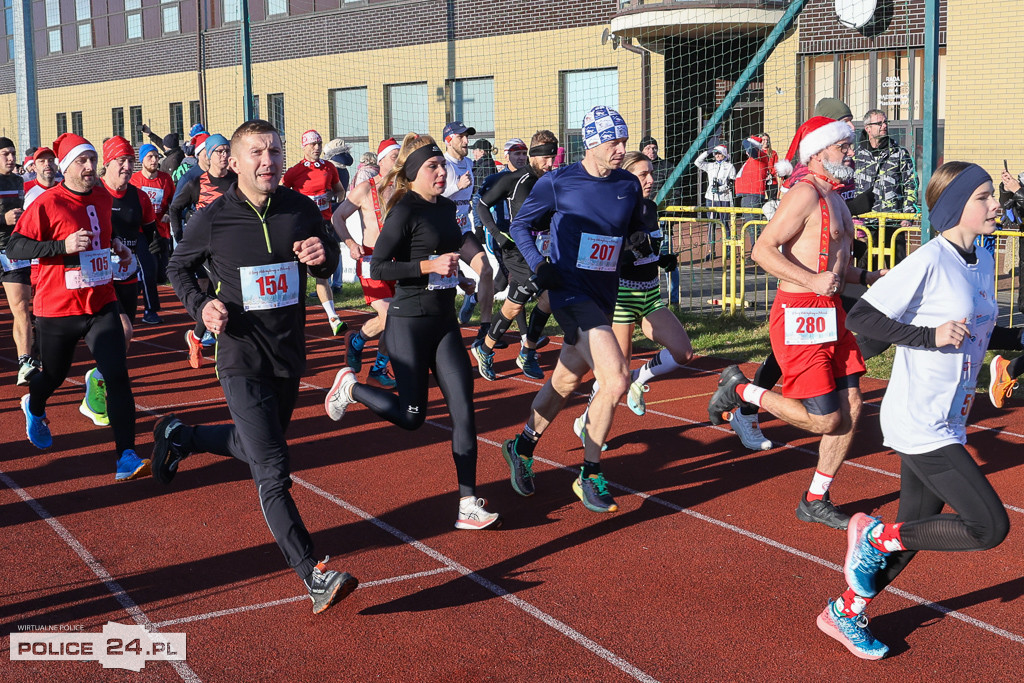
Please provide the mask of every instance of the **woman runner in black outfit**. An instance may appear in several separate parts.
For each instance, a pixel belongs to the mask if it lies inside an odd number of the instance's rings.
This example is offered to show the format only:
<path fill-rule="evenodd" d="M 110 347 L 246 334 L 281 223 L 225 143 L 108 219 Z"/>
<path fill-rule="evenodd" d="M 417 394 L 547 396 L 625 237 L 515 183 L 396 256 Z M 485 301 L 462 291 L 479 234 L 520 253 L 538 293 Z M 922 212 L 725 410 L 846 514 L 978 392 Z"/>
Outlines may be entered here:
<path fill-rule="evenodd" d="M 477 446 L 473 398 L 473 373 L 455 313 L 455 288 L 458 283 L 459 250 L 464 237 L 456 221 L 456 204 L 443 196 L 447 174 L 443 153 L 430 136 L 411 133 L 405 136 L 398 158 L 384 185 L 393 184 L 396 189 L 386 206 L 384 225 L 373 252 L 370 268 L 373 279 L 397 281 L 396 292 L 389 308 L 389 318 L 385 333 L 399 393 L 357 383 L 354 371 L 348 366 L 339 371 L 324 404 L 331 419 L 340 420 L 349 404 L 359 402 L 380 416 L 405 429 L 414 430 L 423 425 L 428 398 L 428 371 L 432 371 L 445 399 L 453 424 L 452 449 L 458 478 L 460 501 L 456 529 L 480 529 L 496 524 L 499 515 L 485 511 L 486 501 L 475 496 Z"/>

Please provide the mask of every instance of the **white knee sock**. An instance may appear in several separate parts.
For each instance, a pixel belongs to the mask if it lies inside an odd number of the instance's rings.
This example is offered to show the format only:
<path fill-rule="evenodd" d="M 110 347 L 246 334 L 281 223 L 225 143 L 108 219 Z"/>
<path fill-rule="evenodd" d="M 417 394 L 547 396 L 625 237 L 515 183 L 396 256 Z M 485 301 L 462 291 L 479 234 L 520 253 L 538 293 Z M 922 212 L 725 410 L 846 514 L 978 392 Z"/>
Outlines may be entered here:
<path fill-rule="evenodd" d="M 663 375 L 677 369 L 682 366 L 677 364 L 668 349 L 662 349 L 659 353 L 640 368 L 633 376 L 633 380 L 645 384 L 655 377 Z"/>

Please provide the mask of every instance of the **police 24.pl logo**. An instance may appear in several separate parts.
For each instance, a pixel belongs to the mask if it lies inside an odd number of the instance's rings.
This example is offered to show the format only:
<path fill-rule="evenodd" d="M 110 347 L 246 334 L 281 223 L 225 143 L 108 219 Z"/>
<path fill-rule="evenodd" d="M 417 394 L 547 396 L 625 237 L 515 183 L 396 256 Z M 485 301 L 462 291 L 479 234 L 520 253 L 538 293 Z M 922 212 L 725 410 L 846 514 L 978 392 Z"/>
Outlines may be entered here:
<path fill-rule="evenodd" d="M 98 661 L 104 669 L 114 668 L 141 671 L 148 661 L 184 661 L 186 657 L 186 634 L 150 632 L 141 626 L 107 622 L 100 633 L 70 632 L 55 632 L 35 630 L 12 633 L 10 646 L 11 660 L 60 661 Z"/>

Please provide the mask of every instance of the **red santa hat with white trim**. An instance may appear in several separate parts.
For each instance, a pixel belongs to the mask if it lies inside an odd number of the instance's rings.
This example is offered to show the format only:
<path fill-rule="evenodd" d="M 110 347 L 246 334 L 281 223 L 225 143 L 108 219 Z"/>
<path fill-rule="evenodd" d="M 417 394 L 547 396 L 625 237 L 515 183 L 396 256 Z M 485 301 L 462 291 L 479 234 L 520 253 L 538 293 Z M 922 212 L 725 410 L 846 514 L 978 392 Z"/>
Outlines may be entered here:
<path fill-rule="evenodd" d="M 377 155 L 378 161 L 383 157 L 390 153 L 394 149 L 400 149 L 400 146 L 393 137 L 381 141 L 378 147 Z"/>
<path fill-rule="evenodd" d="M 96 152 L 95 147 L 87 140 L 81 136 L 70 133 L 64 133 L 54 141 L 53 146 L 61 173 L 66 173 L 72 162 L 80 155 L 87 152 Z"/>
<path fill-rule="evenodd" d="M 798 162 L 805 164 L 809 161 L 811 156 L 820 152 L 830 145 L 844 141 L 852 142 L 855 135 L 847 123 L 823 116 L 814 116 L 801 125 L 794 136 L 785 158 L 776 163 L 775 168 L 780 176 L 789 176 L 793 171 L 793 166 L 789 160 L 798 156 Z"/>

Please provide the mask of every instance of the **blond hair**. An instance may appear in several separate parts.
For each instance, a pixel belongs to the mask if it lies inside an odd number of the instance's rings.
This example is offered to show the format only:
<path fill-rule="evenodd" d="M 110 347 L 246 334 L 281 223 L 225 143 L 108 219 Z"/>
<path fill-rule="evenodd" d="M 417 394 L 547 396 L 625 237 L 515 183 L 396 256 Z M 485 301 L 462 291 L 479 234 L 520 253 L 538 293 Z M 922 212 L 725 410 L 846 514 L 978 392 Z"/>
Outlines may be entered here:
<path fill-rule="evenodd" d="M 382 183 L 382 187 L 393 186 L 394 190 L 391 196 L 387 201 L 383 212 L 385 216 L 409 190 L 411 183 L 404 174 L 405 163 L 411 153 L 423 147 L 436 144 L 435 140 L 429 135 L 420 135 L 410 132 L 403 138 L 398 157 L 393 168 L 389 172 Z"/>

